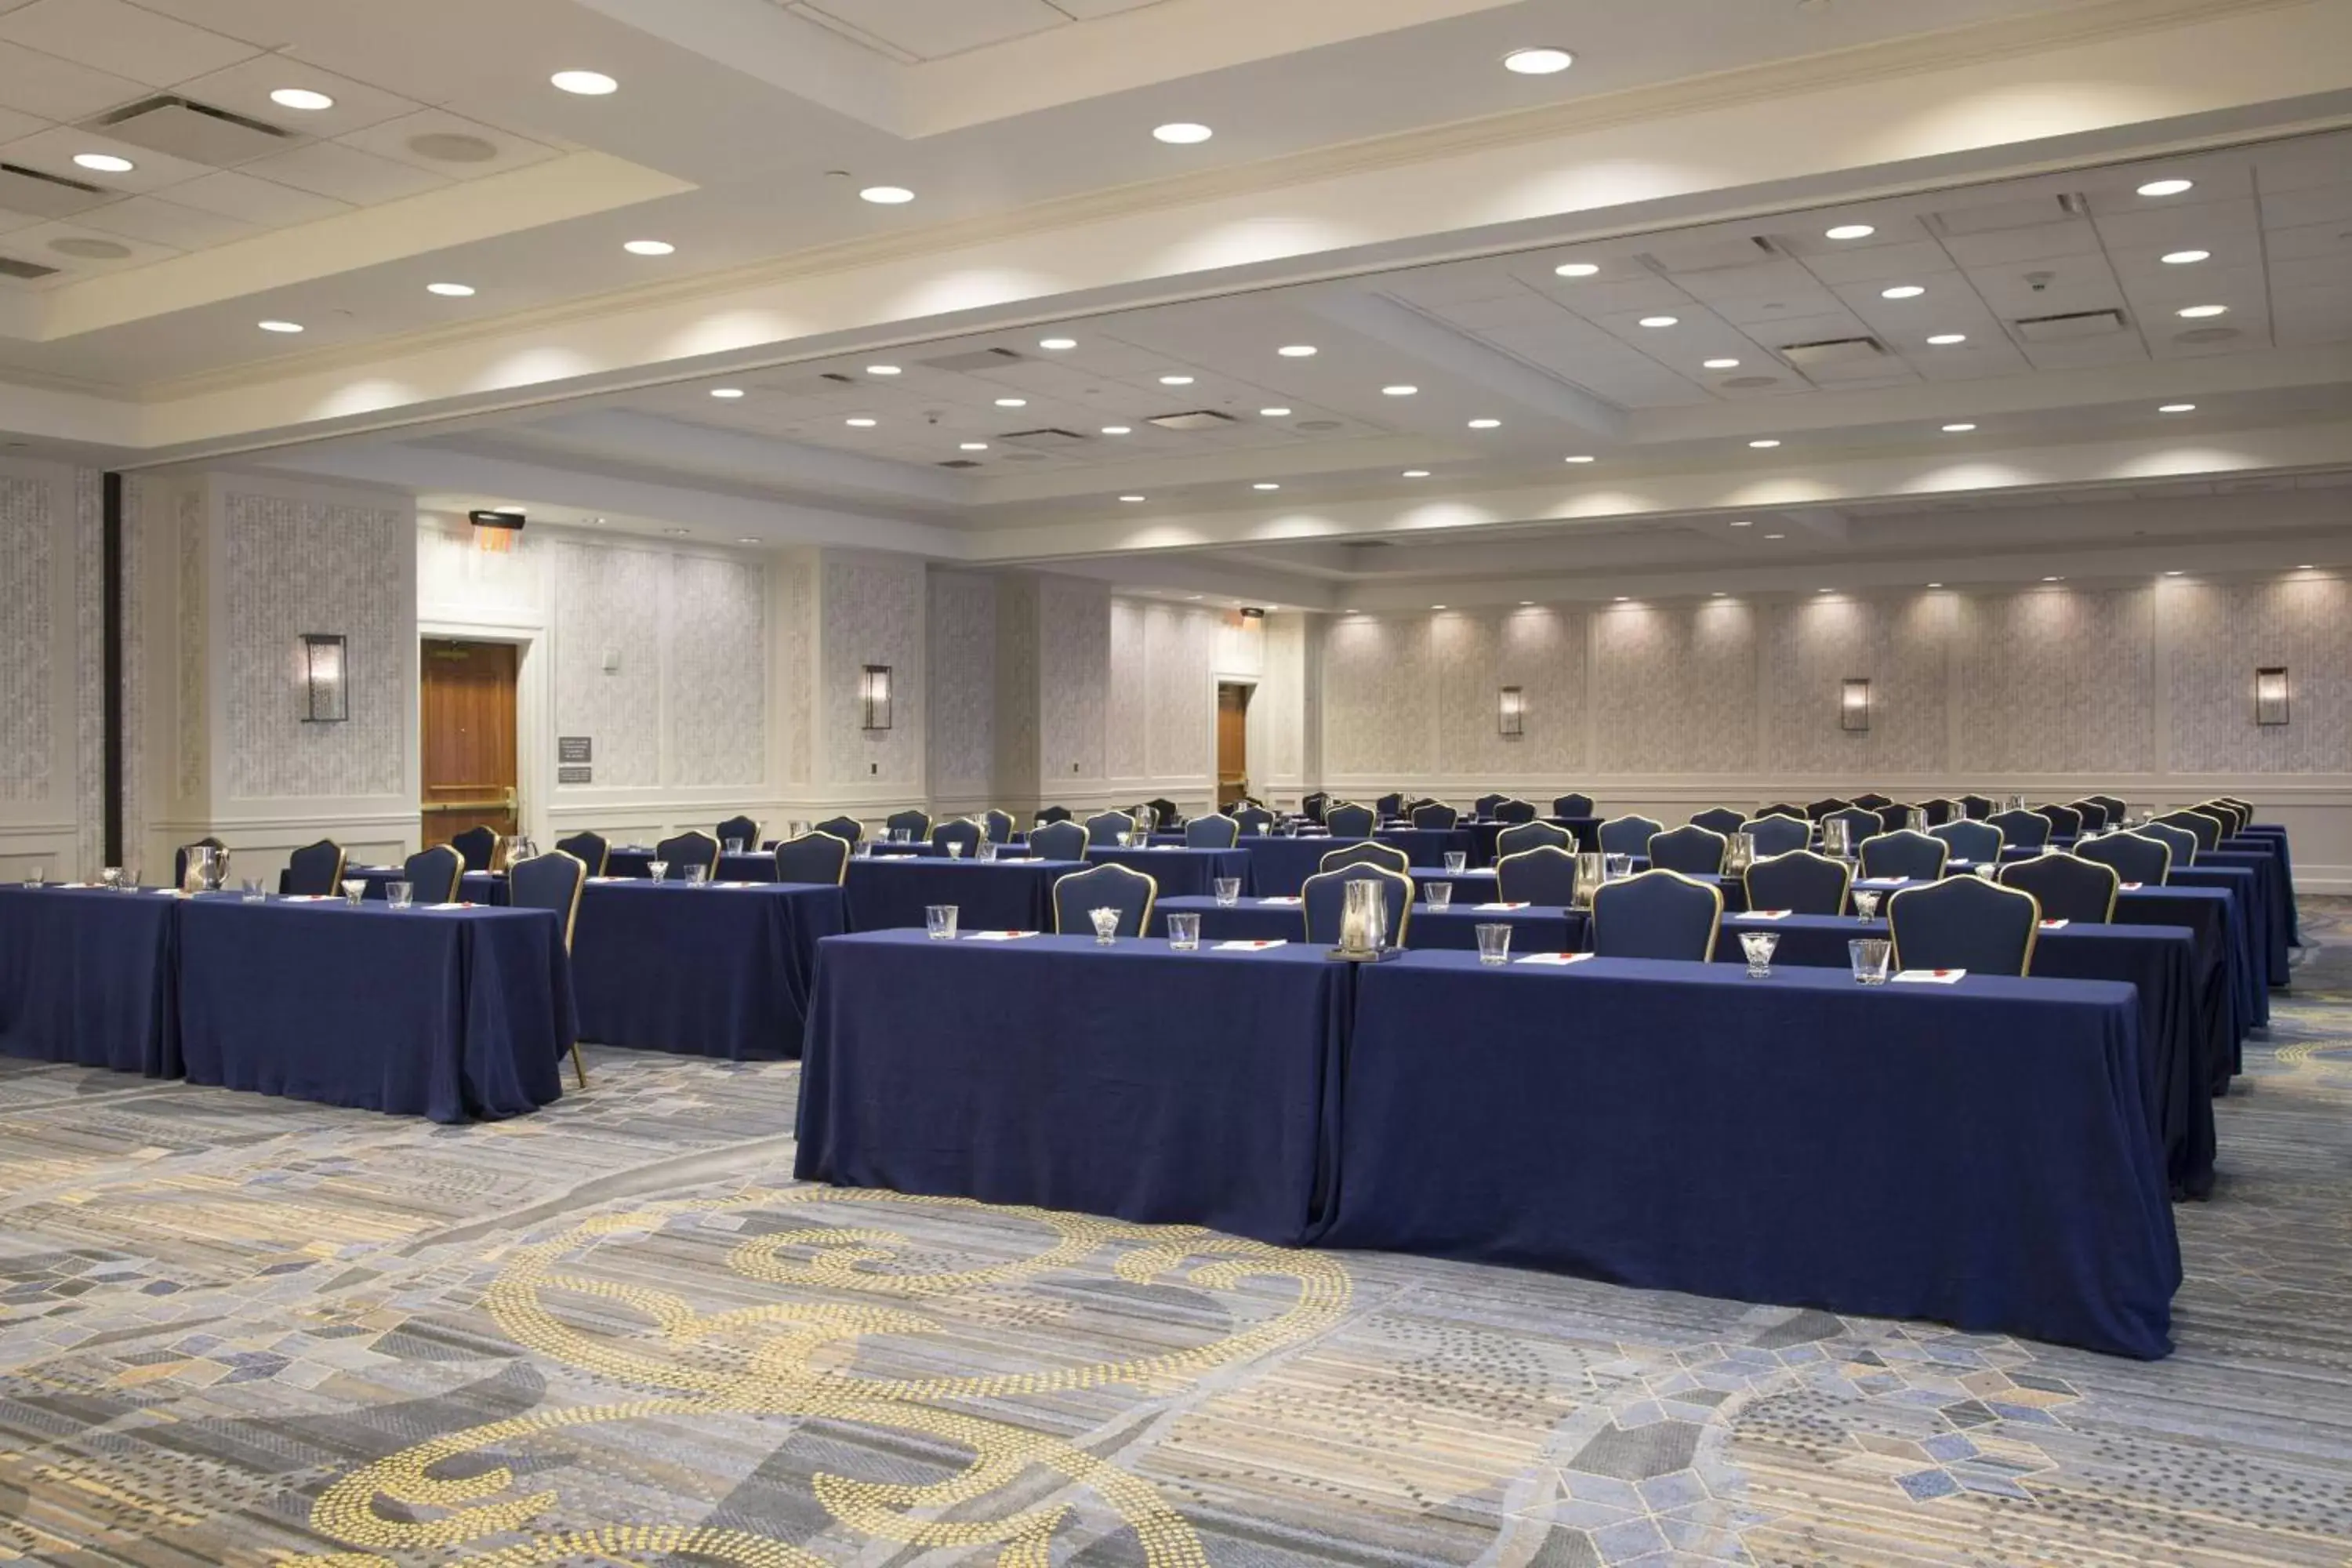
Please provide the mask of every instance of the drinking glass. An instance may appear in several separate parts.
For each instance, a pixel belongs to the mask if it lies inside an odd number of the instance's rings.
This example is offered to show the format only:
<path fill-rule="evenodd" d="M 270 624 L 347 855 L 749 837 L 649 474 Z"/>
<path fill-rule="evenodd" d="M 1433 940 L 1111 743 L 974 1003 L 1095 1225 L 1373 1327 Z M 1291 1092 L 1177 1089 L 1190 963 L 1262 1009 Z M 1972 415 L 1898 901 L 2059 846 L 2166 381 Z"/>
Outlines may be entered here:
<path fill-rule="evenodd" d="M 1267 833 L 1268 826 L 1264 820 L 1255 820 L 1250 824 L 1252 833 L 1262 836 Z"/>
<path fill-rule="evenodd" d="M 1612 853 L 1604 856 L 1605 880 L 1614 881 L 1631 877 L 1631 853 Z"/>
<path fill-rule="evenodd" d="M 268 895 L 263 879 L 256 878 L 246 878 L 241 880 L 242 901 L 248 903 L 267 902 Z"/>
<path fill-rule="evenodd" d="M 1450 873 L 1459 873 L 1466 869 L 1466 852 L 1458 850 L 1449 850 L 1443 853 L 1444 869 Z"/>
<path fill-rule="evenodd" d="M 983 838 L 978 845 L 976 850 L 976 859 L 982 863 L 993 863 L 998 858 L 999 847 L 994 841 Z"/>
<path fill-rule="evenodd" d="M 912 843 L 912 828 L 897 828 L 891 830 L 891 839 L 893 843 L 905 844 Z"/>
<path fill-rule="evenodd" d="M 25 879 L 25 886 L 29 889 L 37 889 L 43 887 L 46 881 L 46 867 L 37 865 L 30 868 Z"/>
<path fill-rule="evenodd" d="M 925 910 L 927 932 L 931 940 L 952 941 L 956 936 L 959 913 L 959 906 L 944 905 L 940 906 L 927 906 Z"/>
<path fill-rule="evenodd" d="M 348 904 L 353 907 L 359 906 L 362 901 L 366 885 L 363 879 L 345 879 L 341 884 L 341 889 Z"/>
<path fill-rule="evenodd" d="M 1880 900 L 1880 893 L 1872 890 L 1857 889 L 1853 894 L 1857 921 L 1868 922 L 1875 918 Z"/>
<path fill-rule="evenodd" d="M 809 825 L 803 821 L 790 821 L 788 825 L 787 838 L 796 839 L 806 835 L 809 830 Z"/>
<path fill-rule="evenodd" d="M 1095 932 L 1097 945 L 1114 945 L 1121 912 L 1115 909 L 1100 908 L 1089 910 L 1089 918 Z"/>
<path fill-rule="evenodd" d="M 120 890 L 124 884 L 124 869 L 120 867 L 106 867 L 101 871 L 101 887 L 110 889 Z"/>
<path fill-rule="evenodd" d="M 690 888 L 705 886 L 709 879 L 709 868 L 699 864 L 691 864 L 683 868 L 684 881 Z"/>
<path fill-rule="evenodd" d="M 1972 868 L 1975 875 L 1988 881 L 1997 880 L 1997 866 L 1990 861 L 1978 862 Z"/>
<path fill-rule="evenodd" d="M 861 837 L 852 845 L 852 854 L 854 858 L 869 859 L 873 858 L 874 845 L 870 839 Z"/>
<path fill-rule="evenodd" d="M 1454 885 L 1450 883 L 1434 881 L 1425 885 L 1423 889 L 1424 899 L 1429 909 L 1433 911 L 1443 911 L 1448 910 Z"/>
<path fill-rule="evenodd" d="M 951 859 L 961 859 L 964 847 L 961 840 L 950 840 L 944 846 L 946 856 Z"/>
<path fill-rule="evenodd" d="M 1512 928 L 1508 923 L 1483 923 L 1475 927 L 1479 962 L 1485 965 L 1500 965 L 1507 963 Z"/>
<path fill-rule="evenodd" d="M 745 841 L 740 838 L 729 838 L 722 841 L 722 853 L 729 855 L 740 855 L 745 852 Z"/>
<path fill-rule="evenodd" d="M 1751 977 L 1765 977 L 1770 974 L 1770 961 L 1777 949 L 1777 934 L 1769 932 L 1741 932 L 1740 941 L 1747 962 L 1747 973 Z"/>
<path fill-rule="evenodd" d="M 1201 916 L 1198 912 L 1171 913 L 1168 917 L 1168 931 L 1171 946 L 1173 950 L 1188 952 L 1196 950 L 1199 945 Z"/>
<path fill-rule="evenodd" d="M 1857 983 L 1866 985 L 1884 984 L 1887 979 L 1892 945 L 1888 939 L 1853 939 L 1848 945 L 1853 974 Z"/>
<path fill-rule="evenodd" d="M 657 883 L 666 880 L 669 866 L 667 861 L 657 859 L 649 862 L 648 868 L 651 879 Z"/>
<path fill-rule="evenodd" d="M 1237 878 L 1219 878 L 1213 879 L 1213 892 L 1218 907 L 1234 907 L 1238 903 L 1242 880 Z"/>
<path fill-rule="evenodd" d="M 399 880 L 386 883 L 386 900 L 391 909 L 397 910 L 407 910 L 413 907 L 414 889 L 410 881 Z"/>

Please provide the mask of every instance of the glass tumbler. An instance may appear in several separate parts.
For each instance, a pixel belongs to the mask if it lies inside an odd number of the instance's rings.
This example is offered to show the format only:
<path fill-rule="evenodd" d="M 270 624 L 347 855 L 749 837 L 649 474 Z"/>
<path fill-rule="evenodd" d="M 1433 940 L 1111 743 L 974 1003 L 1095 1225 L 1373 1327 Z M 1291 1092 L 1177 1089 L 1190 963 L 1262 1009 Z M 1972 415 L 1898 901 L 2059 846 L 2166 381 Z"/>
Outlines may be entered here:
<path fill-rule="evenodd" d="M 1450 902 L 1454 889 L 1453 884 L 1445 882 L 1431 882 L 1423 889 L 1425 901 L 1429 909 L 1433 911 L 1444 911 L 1450 908 Z"/>
<path fill-rule="evenodd" d="M 1857 939 L 1849 942 L 1850 961 L 1853 976 L 1857 983 L 1866 985 L 1884 984 L 1887 979 L 1893 944 L 1886 939 Z"/>
<path fill-rule="evenodd" d="M 1201 915 L 1195 912 L 1171 913 L 1168 917 L 1168 933 L 1171 948 L 1176 951 L 1189 952 L 1198 950 L 1200 936 Z"/>
<path fill-rule="evenodd" d="M 1777 949 L 1777 934 L 1769 932 L 1742 932 L 1740 942 L 1747 963 L 1747 973 L 1751 977 L 1765 977 L 1770 974 L 1770 961 Z"/>
<path fill-rule="evenodd" d="M 1097 945 L 1108 946 L 1115 944 L 1121 911 L 1108 907 L 1089 910 L 1089 919 L 1094 930 Z"/>
<path fill-rule="evenodd" d="M 1220 907 L 1229 908 L 1237 905 L 1241 888 L 1241 879 L 1236 878 L 1220 878 L 1213 879 L 1213 891 L 1216 903 Z"/>
<path fill-rule="evenodd" d="M 1857 889 L 1852 895 L 1858 921 L 1866 922 L 1875 919 L 1880 900 L 1880 894 L 1875 890 Z"/>
<path fill-rule="evenodd" d="M 944 847 L 947 857 L 951 859 L 961 859 L 965 845 L 960 840 L 950 840 L 945 843 Z"/>
<path fill-rule="evenodd" d="M 951 905 L 927 906 L 925 910 L 927 933 L 931 940 L 953 941 L 957 933 L 959 907 Z"/>
<path fill-rule="evenodd" d="M 366 887 L 365 881 L 362 879 L 346 879 L 340 885 L 348 904 L 355 908 L 362 903 Z"/>
<path fill-rule="evenodd" d="M 667 861 L 656 859 L 648 863 L 648 869 L 651 879 L 657 883 L 665 881 L 669 867 Z"/>
<path fill-rule="evenodd" d="M 241 885 L 242 901 L 249 903 L 266 902 L 268 896 L 263 879 L 255 878 L 242 879 Z"/>
<path fill-rule="evenodd" d="M 1475 928 L 1479 962 L 1484 965 L 1500 965 L 1507 963 L 1512 930 L 1509 923 L 1482 923 Z"/>
<path fill-rule="evenodd" d="M 405 881 L 393 881 L 386 884 L 386 900 L 390 908 L 395 910 L 406 910 L 412 908 L 414 900 L 414 889 L 412 883 Z"/>
<path fill-rule="evenodd" d="M 683 873 L 685 881 L 688 887 L 702 887 L 709 881 L 709 868 L 700 864 L 693 864 L 684 867 Z"/>
<path fill-rule="evenodd" d="M 1466 869 L 1466 852 L 1458 850 L 1449 850 L 1443 853 L 1444 869 L 1450 873 L 1459 873 Z"/>

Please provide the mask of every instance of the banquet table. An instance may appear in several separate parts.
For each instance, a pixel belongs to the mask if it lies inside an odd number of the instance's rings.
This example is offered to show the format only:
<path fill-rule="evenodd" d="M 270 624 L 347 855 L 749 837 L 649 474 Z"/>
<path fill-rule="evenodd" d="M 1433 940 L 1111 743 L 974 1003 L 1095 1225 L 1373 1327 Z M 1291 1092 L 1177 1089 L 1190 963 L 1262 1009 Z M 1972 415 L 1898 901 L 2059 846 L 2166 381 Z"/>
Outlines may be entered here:
<path fill-rule="evenodd" d="M 799 1055 L 820 941 L 845 929 L 845 900 L 841 888 L 819 884 L 718 884 L 703 888 L 633 879 L 600 879 L 584 887 L 575 927 L 573 979 L 581 1037 L 605 1045 L 737 1060 L 772 1060 Z"/>
<path fill-rule="evenodd" d="M 961 930 L 1050 931 L 1053 922 L 1050 889 L 1060 877 L 1087 868 L 1084 861 L 1017 859 L 991 862 L 927 858 L 852 859 L 846 879 L 848 929 L 855 932 L 925 926 L 925 909 L 935 904 L 957 906 Z"/>
<path fill-rule="evenodd" d="M 2294 934 L 2295 919 L 2284 865 L 2267 847 L 2231 847 L 2226 842 L 2221 848 L 2200 853 L 2194 870 L 2237 868 L 2252 873 L 2255 903 L 2261 917 L 2257 923 L 2261 943 L 2259 953 L 2268 987 L 2287 987 L 2292 981 L 2289 951 Z"/>
<path fill-rule="evenodd" d="M 740 882 L 774 882 L 776 876 L 772 854 L 748 851 L 731 855 L 720 855 L 716 880 Z M 608 852 L 605 872 L 611 878 L 650 879 L 654 850 L 640 846 L 627 848 L 614 847 Z M 683 880 L 680 868 L 673 866 L 667 872 L 667 879 Z"/>
<path fill-rule="evenodd" d="M 804 1180 L 1108 1215 L 1140 1223 L 1193 1223 L 1283 1246 L 1307 1240 L 1333 1186 L 1328 1141 L 1350 1014 L 1353 969 L 1297 942 L 1259 952 L 1173 952 L 1163 941 L 1129 940 L 1104 948 L 1088 936 L 930 942 L 920 932 L 887 931 L 823 942 L 802 1079 L 796 1174 Z"/>
<path fill-rule="evenodd" d="M 2199 1014 L 2197 940 L 2193 932 L 2176 926 L 2072 923 L 2039 931 L 2031 973 L 2034 979 L 2112 980 L 2134 985 L 2139 1000 L 2140 1056 L 2148 1111 L 2162 1141 L 2170 1186 L 2195 1197 L 2207 1196 L 2213 1184 L 2216 1135 L 2210 1088 L 2216 1050 L 2227 1048 L 2208 1033 Z M 1849 970 L 1848 942 L 1862 937 L 1885 937 L 1889 927 L 1884 919 L 1864 921 L 1849 917 L 1790 915 L 1766 920 L 1749 916 L 1727 918 L 1715 956 L 1718 962 L 1745 963 L 1738 933 L 1769 932 L 1778 938 L 1771 963 Z"/>
<path fill-rule="evenodd" d="M 1141 849 L 1099 847 L 1088 848 L 1085 856 L 1090 864 L 1114 864 L 1151 877 L 1157 885 L 1159 898 L 1212 895 L 1214 879 L 1234 879 L 1247 886 L 1252 861 L 1251 852 L 1242 849 L 1197 849 L 1180 847 L 1154 847 Z"/>
<path fill-rule="evenodd" d="M 451 1122 L 522 1114 L 561 1098 L 560 1063 L 576 1037 L 570 967 L 556 917 L 543 910 L 392 910 L 383 903 L 346 904 L 342 900 L 245 901 L 237 895 L 207 895 L 179 902 L 181 1046 L 188 1081 Z"/>
<path fill-rule="evenodd" d="M 1444 855 L 1449 852 L 1464 853 L 1467 864 L 1477 865 L 1474 834 L 1465 828 L 1441 829 L 1402 826 L 1383 828 L 1376 836 L 1379 840 L 1405 851 L 1412 867 L 1437 868 L 1444 866 Z"/>
<path fill-rule="evenodd" d="M 1511 910 L 1480 910 L 1474 905 L 1455 904 L 1442 911 L 1416 903 L 1406 924 L 1406 945 L 1409 949 L 1475 951 L 1477 924 L 1498 923 L 1513 927 L 1512 952 L 1581 952 L 1586 942 L 1586 916 L 1582 910 L 1539 907 Z M 1149 935 L 1165 937 L 1169 915 L 1188 912 L 1202 916 L 1200 933 L 1204 943 L 1228 940 L 1278 940 L 1302 943 L 1305 939 L 1303 910 L 1296 900 L 1277 902 L 1249 896 L 1234 907 L 1219 907 L 1213 898 L 1163 898 L 1155 905 Z"/>
<path fill-rule="evenodd" d="M 1240 844 L 1249 858 L 1250 873 L 1244 890 L 1265 896 L 1297 896 L 1307 878 L 1318 873 L 1322 858 L 1334 851 L 1370 841 L 1361 837 L 1334 837 L 1325 834 L 1293 837 L 1275 836 L 1244 836 Z"/>
<path fill-rule="evenodd" d="M 2126 924 L 2178 927 L 2191 931 L 2197 949 L 2196 996 L 2200 1027 L 2207 1044 L 2200 1054 L 2212 1074 L 2208 1091 L 2216 1096 L 2227 1093 L 2229 1079 L 2242 1070 L 2242 1042 L 2251 1025 L 2244 1015 L 2239 971 L 2249 961 L 2236 941 L 2238 931 L 2231 914 L 2231 895 L 2224 889 L 2140 886 L 2120 891 L 2115 911 L 2116 921 Z"/>
<path fill-rule="evenodd" d="M 2290 944 L 2299 947 L 2304 945 L 2300 929 L 2299 909 L 2294 889 L 2291 848 L 2286 828 L 2272 825 L 2252 824 L 2236 838 L 2223 841 L 2221 847 L 2225 849 L 2260 847 L 2272 854 L 2276 860 L 2284 892 Z"/>
<path fill-rule="evenodd" d="M 0 885 L 0 1054 L 172 1079 L 182 1073 L 176 995 L 177 900 L 159 892 L 131 892 L 53 884 L 38 889 Z"/>
<path fill-rule="evenodd" d="M 507 907 L 510 902 L 508 879 L 504 873 L 462 872 L 457 898 L 462 901 L 493 907 Z M 386 900 L 389 883 L 405 879 L 404 868 L 397 867 L 347 866 L 344 879 L 363 882 L 362 899 L 379 901 Z M 284 881 L 281 878 L 280 891 L 284 891 Z"/>
<path fill-rule="evenodd" d="M 1789 964 L 1757 981 L 1738 966 L 1594 959 L 1570 965 L 1486 968 L 1466 953 L 1419 952 L 1362 969 L 1339 1130 L 1341 1183 L 1323 1245 L 1415 1252 L 1563 1270 L 1624 1284 L 1885 1317 L 1937 1319 L 1971 1331 L 2009 1332 L 2147 1359 L 2168 1352 L 2170 1301 L 2181 1275 L 2161 1152 L 2144 1104 L 2135 993 L 2119 983 L 1967 977 L 1952 984 L 1857 986 L 1845 973 Z"/>
<path fill-rule="evenodd" d="M 2259 899 L 2253 872 L 2246 868 L 2207 866 L 2201 861 L 2196 866 L 2173 870 L 2168 887 L 2187 889 L 2205 889 L 2225 891 L 2230 900 L 2236 975 L 2242 1001 L 2242 1018 L 2246 1028 L 2266 1026 L 2270 1017 L 2267 956 L 2270 921 L 2268 908 Z"/>

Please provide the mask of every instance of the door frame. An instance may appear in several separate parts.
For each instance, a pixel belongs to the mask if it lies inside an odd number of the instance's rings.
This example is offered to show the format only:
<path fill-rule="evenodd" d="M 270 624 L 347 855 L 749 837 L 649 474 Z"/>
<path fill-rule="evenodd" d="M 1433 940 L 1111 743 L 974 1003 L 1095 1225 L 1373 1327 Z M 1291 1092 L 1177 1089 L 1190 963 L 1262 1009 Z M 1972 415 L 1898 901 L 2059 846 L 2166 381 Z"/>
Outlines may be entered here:
<path fill-rule="evenodd" d="M 509 644 L 517 647 L 516 753 L 519 832 L 545 844 L 551 830 L 549 813 L 551 786 L 551 746 L 540 743 L 551 721 L 551 704 L 547 660 L 541 657 L 544 628 L 520 624 L 419 619 L 417 626 L 418 679 L 411 730 L 416 734 L 420 769 L 422 763 L 422 689 L 423 645 L 427 639 Z M 422 812 L 417 816 L 418 843 L 422 842 Z M 421 777 L 416 794 L 421 801 Z"/>
<path fill-rule="evenodd" d="M 1226 686 L 1248 688 L 1249 697 L 1244 706 L 1244 747 L 1254 756 L 1256 749 L 1252 740 L 1250 713 L 1256 709 L 1256 691 L 1263 679 L 1257 674 L 1229 674 L 1212 671 L 1210 680 L 1207 788 L 1211 807 L 1221 808 L 1222 777 L 1221 759 L 1218 754 L 1218 700 L 1220 689 Z M 1257 781 L 1253 777 L 1249 781 L 1256 799 L 1266 798 Z"/>

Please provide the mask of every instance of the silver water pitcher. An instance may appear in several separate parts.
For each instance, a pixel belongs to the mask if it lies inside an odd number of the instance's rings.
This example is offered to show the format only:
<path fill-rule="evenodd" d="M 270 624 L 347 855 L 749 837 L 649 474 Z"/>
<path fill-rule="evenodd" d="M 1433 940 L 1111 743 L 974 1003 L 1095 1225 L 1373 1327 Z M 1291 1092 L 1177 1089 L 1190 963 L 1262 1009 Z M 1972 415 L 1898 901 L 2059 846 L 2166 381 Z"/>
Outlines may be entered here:
<path fill-rule="evenodd" d="M 1733 876 L 1740 875 L 1756 862 L 1756 840 L 1752 834 L 1746 832 L 1735 832 L 1727 836 L 1724 867 L 1724 874 Z"/>
<path fill-rule="evenodd" d="M 1925 813 L 1918 807 L 1903 807 L 1898 820 L 1903 830 L 1916 833 L 1926 830 Z"/>
<path fill-rule="evenodd" d="M 1852 823 L 1840 817 L 1832 816 L 1822 820 L 1822 828 L 1824 853 L 1833 858 L 1853 858 Z"/>
<path fill-rule="evenodd" d="M 1594 851 L 1577 854 L 1577 871 L 1571 907 L 1588 910 L 1592 908 L 1594 895 L 1606 879 L 1607 861 L 1604 854 Z"/>
<path fill-rule="evenodd" d="M 183 890 L 191 893 L 220 891 L 225 886 L 229 873 L 230 854 L 227 849 L 206 845 L 190 846 L 185 852 Z"/>
<path fill-rule="evenodd" d="M 1378 879 L 1367 878 L 1346 884 L 1340 930 L 1339 956 L 1350 959 L 1376 959 L 1386 944 L 1386 886 Z"/>

